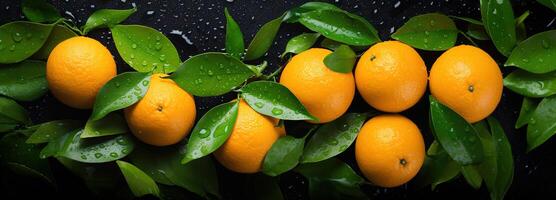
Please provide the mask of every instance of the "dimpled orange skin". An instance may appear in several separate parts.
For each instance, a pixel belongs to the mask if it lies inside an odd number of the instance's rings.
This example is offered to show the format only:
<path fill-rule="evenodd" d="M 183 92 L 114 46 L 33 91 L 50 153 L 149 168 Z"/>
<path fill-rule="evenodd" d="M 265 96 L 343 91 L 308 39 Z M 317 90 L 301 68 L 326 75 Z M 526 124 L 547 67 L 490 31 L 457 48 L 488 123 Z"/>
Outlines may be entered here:
<path fill-rule="evenodd" d="M 461 45 L 452 48 L 442 54 L 434 63 L 430 73 L 430 88 L 432 95 L 442 103 L 453 110 L 471 123 L 477 122 L 489 116 L 496 108 L 501 98 L 503 87 L 503 77 L 498 65 L 487 53 L 477 47 L 466 45 Z"/>
<path fill-rule="evenodd" d="M 408 182 L 418 173 L 424 161 L 425 155 L 425 146 L 423 138 L 417 126 L 410 120 L 398 114 L 384 114 L 373 118 L 364 124 L 356 140 L 355 149 L 355 155 L 358 166 L 366 178 L 376 185 L 383 187 L 396 187 Z"/>
<path fill-rule="evenodd" d="M 368 104 L 377 109 L 386 112 L 401 112 L 411 107 L 416 104 L 426 91 L 427 83 L 427 69 L 424 62 L 418 53 L 411 47 L 403 43 L 396 41 L 387 41 L 376 44 L 366 51 L 360 58 L 355 71 L 355 78 L 358 91 Z"/>
<path fill-rule="evenodd" d="M 240 173 L 255 173 L 261 171 L 263 160 L 266 154 L 277 139 L 285 135 L 285 131 L 284 127 L 276 127 L 278 120 L 273 118 L 261 115 L 252 109 L 245 101 L 241 100 L 239 104 L 237 119 L 231 134 L 227 141 L 216 151 L 214 153 L 216 159 L 224 166 L 230 170 Z"/>
<path fill-rule="evenodd" d="M 96 95 L 102 86 L 117 74 L 115 61 L 108 49 L 96 40 L 86 37 L 80 36 L 68 39 L 58 44 L 52 51 L 47 60 L 46 76 L 50 90 L 57 99 L 63 103 L 71 107 L 81 109 L 89 109 L 93 106 Z"/>
<path fill-rule="evenodd" d="M 170 79 L 160 78 L 167 76 L 162 74 L 152 74 L 150 85 L 145 95 L 140 101 L 124 110 L 125 117 L 132 132 L 137 138 L 145 143 L 156 146 L 165 146 L 175 144 L 179 142 L 188 135 L 195 121 L 196 113 L 194 98 L 182 89 Z"/>
<path fill-rule="evenodd" d="M 326 123 L 336 119 L 345 113 L 352 102 L 355 92 L 355 87 L 354 78 L 352 73 L 341 73 L 335 72 L 326 67 L 323 61 L 326 56 L 332 52 L 328 50 L 319 48 L 312 48 L 301 53 L 293 57 L 286 66 L 283 71 L 280 78 L 280 83 L 288 88 L 300 101 L 312 115 L 319 119 L 318 121 L 310 121 L 313 123 Z"/>

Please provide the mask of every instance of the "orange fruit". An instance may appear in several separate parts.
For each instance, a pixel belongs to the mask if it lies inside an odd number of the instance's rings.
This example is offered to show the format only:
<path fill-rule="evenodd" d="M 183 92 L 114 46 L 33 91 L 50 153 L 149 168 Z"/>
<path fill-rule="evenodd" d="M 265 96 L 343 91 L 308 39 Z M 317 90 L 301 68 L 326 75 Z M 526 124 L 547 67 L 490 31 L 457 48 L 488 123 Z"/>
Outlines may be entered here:
<path fill-rule="evenodd" d="M 228 139 L 218 150 L 214 152 L 215 158 L 224 166 L 230 170 L 241 173 L 255 173 L 261 170 L 263 161 L 266 154 L 274 143 L 278 138 L 285 135 L 285 131 L 284 127 L 277 127 L 278 120 L 270 117 L 261 115 L 251 108 L 245 101 L 241 100 L 239 104 L 237 119 L 233 129 Z"/>
<path fill-rule="evenodd" d="M 461 45 L 452 48 L 443 53 L 434 63 L 430 73 L 430 89 L 433 96 L 440 102 L 453 110 L 471 123 L 477 122 L 489 116 L 496 108 L 501 98 L 503 86 L 503 81 L 502 74 L 496 62 L 485 52 L 477 47 L 466 45 Z"/>
<path fill-rule="evenodd" d="M 116 64 L 109 50 L 98 41 L 87 37 L 79 36 L 81 37 L 73 37 L 58 44 L 51 52 L 47 61 L 46 76 L 50 90 L 55 97 L 63 103 L 71 107 L 81 109 L 88 109 L 92 108 L 97 93 L 103 85 L 116 75 Z"/>
<path fill-rule="evenodd" d="M 163 146 L 175 144 L 179 142 L 188 135 L 195 122 L 196 114 L 195 102 L 193 97 L 178 86 L 173 80 L 162 78 L 168 75 L 160 74 L 154 74 L 151 78 L 150 85 L 145 95 L 140 101 L 124 110 L 126 120 L 133 134 L 140 140 L 148 144 L 158 146 Z"/>
<path fill-rule="evenodd" d="M 387 41 L 376 44 L 370 48 L 362 55 L 357 64 L 355 71 L 355 78 L 358 91 L 366 102 L 373 107 L 384 112 L 401 112 L 411 107 L 416 104 L 426 91 L 427 79 L 427 69 L 424 62 L 418 53 L 411 47 L 403 43 L 396 41 Z"/>
<path fill-rule="evenodd" d="M 356 140 L 355 151 L 355 155 L 358 166 L 366 178 L 376 185 L 383 187 L 396 187 L 408 182 L 418 173 L 425 159 L 425 146 L 423 138 L 417 126 L 410 120 L 403 116 L 396 114 L 383 114 L 375 117 L 366 122 L 361 129 Z"/>
<path fill-rule="evenodd" d="M 352 101 L 354 96 L 355 90 L 354 78 L 352 73 L 340 73 L 333 71 L 324 65 L 323 59 L 332 52 L 330 50 L 318 48 L 312 48 L 301 53 L 293 57 L 286 66 L 283 71 L 280 78 L 280 83 L 289 89 L 300 101 L 312 115 L 320 120 L 312 122 L 315 123 L 326 123 L 338 118 L 346 112 Z"/>

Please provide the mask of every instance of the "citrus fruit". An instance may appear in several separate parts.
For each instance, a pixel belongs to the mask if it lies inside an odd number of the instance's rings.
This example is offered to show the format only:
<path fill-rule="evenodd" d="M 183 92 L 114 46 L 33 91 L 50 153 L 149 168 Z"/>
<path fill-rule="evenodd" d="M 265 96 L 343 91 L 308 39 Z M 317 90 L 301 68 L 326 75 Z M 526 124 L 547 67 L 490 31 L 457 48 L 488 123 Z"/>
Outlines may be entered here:
<path fill-rule="evenodd" d="M 283 127 L 277 127 L 278 120 L 270 117 L 261 115 L 251 108 L 245 101 L 241 100 L 239 104 L 237 119 L 233 129 L 228 139 L 218 150 L 214 152 L 215 158 L 225 167 L 233 171 L 241 173 L 255 173 L 261 170 L 263 160 L 266 154 L 270 149 L 274 142 L 280 137 L 286 134 Z"/>
<path fill-rule="evenodd" d="M 346 112 L 352 101 L 354 96 L 355 90 L 354 78 L 352 73 L 341 73 L 333 71 L 324 65 L 323 59 L 332 51 L 319 48 L 312 48 L 301 53 L 293 57 L 286 66 L 283 71 L 280 78 L 280 83 L 289 89 L 300 101 L 312 115 L 319 119 L 312 123 L 325 123 L 336 119 Z"/>
<path fill-rule="evenodd" d="M 461 45 L 452 48 L 443 53 L 435 62 L 431 68 L 430 77 L 430 89 L 433 96 L 440 102 L 453 110 L 471 123 L 479 121 L 490 115 L 495 109 L 501 98 L 503 86 L 503 80 L 501 72 L 496 62 L 485 52 L 477 47 L 466 45 Z"/>
<path fill-rule="evenodd" d="M 377 44 L 368 49 L 361 57 L 357 64 L 355 71 L 355 77 L 357 89 L 363 98 L 368 104 L 377 109 L 386 112 L 401 112 L 411 107 L 416 104 L 426 91 L 427 79 L 427 70 L 424 62 L 418 53 L 411 47 L 403 43 L 396 41 L 385 41 Z"/>
<path fill-rule="evenodd" d="M 109 50 L 98 41 L 87 37 L 73 37 L 58 44 L 51 52 L 47 61 L 46 73 L 49 89 L 56 98 L 63 103 L 71 107 L 81 109 L 87 109 L 92 108 L 97 93 L 103 85 L 116 75 L 116 64 Z"/>
<path fill-rule="evenodd" d="M 355 151 L 355 155 L 358 166 L 366 178 L 376 185 L 383 187 L 394 187 L 402 185 L 412 179 L 418 172 L 424 162 L 425 154 L 425 146 L 423 138 L 417 126 L 410 120 L 398 114 L 384 114 L 373 118 L 366 122 L 361 129 L 356 140 Z"/>
<path fill-rule="evenodd" d="M 171 145 L 180 142 L 184 137 L 188 135 L 195 121 L 196 115 L 196 109 L 194 99 L 192 96 L 180 88 L 173 80 L 164 78 L 167 75 L 161 74 L 154 74 L 151 78 L 150 85 L 145 95 L 140 101 L 124 110 L 125 117 L 132 132 L 138 139 L 150 145 L 161 146 Z"/>

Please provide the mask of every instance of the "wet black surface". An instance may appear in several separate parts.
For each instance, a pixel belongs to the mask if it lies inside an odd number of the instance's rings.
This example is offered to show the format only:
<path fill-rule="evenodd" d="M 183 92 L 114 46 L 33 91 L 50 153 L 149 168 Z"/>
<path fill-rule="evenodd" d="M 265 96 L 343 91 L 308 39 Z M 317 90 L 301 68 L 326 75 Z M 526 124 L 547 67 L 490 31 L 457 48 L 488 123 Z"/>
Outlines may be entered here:
<path fill-rule="evenodd" d="M 123 0 L 117 1 L 89 0 L 78 1 L 68 0 L 51 1 L 61 11 L 63 15 L 81 25 L 94 10 L 102 8 L 130 8 L 134 5 L 138 8 L 138 12 L 125 21 L 126 24 L 140 24 L 154 27 L 167 35 L 174 44 L 184 60 L 193 55 L 209 51 L 222 51 L 224 47 L 225 19 L 222 11 L 227 7 L 242 29 L 248 43 L 260 26 L 270 20 L 279 16 L 285 11 L 305 1 L 263 0 L 223 0 L 139 1 Z M 501 121 L 512 145 L 515 162 L 515 174 L 514 181 L 506 197 L 510 199 L 540 198 L 545 199 L 556 199 L 556 174 L 555 170 L 556 158 L 556 139 L 552 139 L 532 152 L 526 154 L 525 129 L 514 130 L 513 125 L 517 117 L 521 103 L 521 97 L 505 89 L 501 102 L 493 115 Z M 375 26 L 384 40 L 412 16 L 430 12 L 439 12 L 451 15 L 480 18 L 479 1 L 436 0 L 420 1 L 405 1 L 337 0 L 332 2 L 342 8 L 363 16 Z M 384 189 L 366 185 L 362 188 L 367 195 L 378 199 L 420 199 L 425 198 L 476 199 L 488 199 L 488 192 L 484 187 L 479 190 L 472 189 L 461 177 L 453 181 L 440 185 L 434 192 L 429 189 L 414 190 L 410 185 L 392 189 Z M 41 194 L 63 198 L 90 196 L 85 186 L 58 165 L 54 164 L 59 186 L 57 190 L 39 185 L 18 185 L 16 190 L 8 191 L 8 196 L 17 195 L 37 195 Z M 90 112 L 71 109 L 59 103 L 49 94 L 41 100 L 25 104 L 32 114 L 33 121 L 37 123 L 58 119 L 86 119 Z M 528 9 L 532 13 L 525 22 L 529 33 L 534 33 L 556 28 L 556 14 L 550 10 L 533 1 L 512 1 L 516 17 Z M 246 181 L 247 176 L 230 172 L 218 165 L 218 170 L 222 193 L 225 199 L 249 199 L 250 193 L 245 191 L 241 183 Z M 275 43 L 266 58 L 272 65 L 266 70 L 271 71 L 284 64 L 278 57 L 283 50 L 288 39 L 300 33 L 309 31 L 298 25 L 287 24 L 282 26 Z M 286 199 L 307 199 L 307 182 L 299 175 L 292 173 L 281 176 L 280 184 Z M 424 97 L 418 105 L 402 113 L 414 121 L 421 129 L 429 144 L 432 138 L 427 125 L 428 101 Z M 18 0 L 0 0 L 0 24 L 22 18 Z M 119 72 L 130 70 L 120 58 L 115 49 L 109 31 L 93 31 L 90 36 L 99 40 L 110 48 L 118 63 Z M 221 97 L 196 99 L 199 117 L 210 108 L 236 96 L 232 94 Z M 356 112 L 364 112 L 372 109 L 357 95 L 349 111 Z M 505 58 L 495 51 L 488 40 L 478 44 L 487 51 L 501 64 Z M 442 52 L 419 52 L 429 67 Z M 352 147 L 339 157 L 356 169 Z M 290 123 L 289 132 L 294 133 L 296 124 Z M 461 37 L 459 43 L 467 43 Z M 465 28 L 458 21 L 459 28 Z M 510 71 L 504 68 L 505 75 Z"/>

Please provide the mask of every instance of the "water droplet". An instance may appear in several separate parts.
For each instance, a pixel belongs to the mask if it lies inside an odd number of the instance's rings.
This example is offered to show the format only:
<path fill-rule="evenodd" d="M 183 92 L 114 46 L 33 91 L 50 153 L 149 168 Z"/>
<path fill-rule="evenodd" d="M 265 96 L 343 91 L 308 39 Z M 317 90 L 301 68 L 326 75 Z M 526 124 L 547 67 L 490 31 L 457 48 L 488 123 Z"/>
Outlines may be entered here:
<path fill-rule="evenodd" d="M 87 158 L 87 156 L 85 155 L 81 155 L 81 159 L 86 160 Z"/>
<path fill-rule="evenodd" d="M 201 138 L 205 138 L 209 136 L 210 134 L 210 133 L 206 128 L 205 130 L 204 128 L 200 130 L 199 133 L 199 137 Z"/>
<path fill-rule="evenodd" d="M 545 82 L 540 81 L 536 81 L 536 85 L 537 84 L 539 88 L 543 89 L 545 84 L 543 83 Z"/>
<path fill-rule="evenodd" d="M 256 102 L 255 105 L 256 107 L 261 108 L 265 105 L 261 102 Z"/>
<path fill-rule="evenodd" d="M 144 80 L 141 82 L 143 86 L 146 86 L 150 83 L 148 82 L 150 81 Z"/>
<path fill-rule="evenodd" d="M 338 127 L 340 131 L 347 131 L 349 129 L 349 125 L 346 123 L 342 124 L 342 125 Z"/>
<path fill-rule="evenodd" d="M 129 153 L 129 150 L 128 149 L 125 149 L 121 150 L 121 152 L 124 156 L 125 155 Z"/>
<path fill-rule="evenodd" d="M 223 78 L 219 75 L 216 76 L 217 80 L 221 80 Z"/>
<path fill-rule="evenodd" d="M 156 51 L 160 51 L 162 48 L 162 46 L 158 41 L 155 45 L 155 49 Z"/>
<path fill-rule="evenodd" d="M 113 152 L 109 154 L 111 155 L 110 156 L 114 158 L 118 157 L 118 153 L 114 152 Z"/>
<path fill-rule="evenodd" d="M 166 58 L 165 59 L 165 55 L 161 55 L 159 58 L 160 61 L 163 62 L 164 62 Z"/>
<path fill-rule="evenodd" d="M 542 43 L 542 47 L 545 49 L 549 49 L 550 48 L 550 44 L 545 40 L 541 40 L 543 41 L 540 43 Z"/>
<path fill-rule="evenodd" d="M 526 63 L 529 61 L 528 59 L 524 58 L 521 60 Z"/>
<path fill-rule="evenodd" d="M 12 37 L 13 41 L 17 43 L 21 42 L 23 38 L 22 34 L 18 32 L 14 32 L 12 35 Z"/>
<path fill-rule="evenodd" d="M 337 139 L 333 138 L 332 138 L 328 140 L 328 144 L 333 145 L 337 145 L 339 143 Z"/>
<path fill-rule="evenodd" d="M 208 74 L 209 76 L 213 76 L 214 74 L 212 70 L 208 70 Z"/>
<path fill-rule="evenodd" d="M 117 143 L 121 145 L 125 145 L 126 143 L 126 141 L 122 138 L 121 138 L 117 140 Z"/>
<path fill-rule="evenodd" d="M 157 35 L 155 38 L 156 41 L 160 41 L 161 39 L 161 37 Z"/>
<path fill-rule="evenodd" d="M 430 20 L 430 25 L 433 26 L 435 25 L 435 21 L 434 20 Z"/>
<path fill-rule="evenodd" d="M 135 55 L 133 54 L 131 54 L 130 57 L 131 59 L 135 59 Z"/>
<path fill-rule="evenodd" d="M 133 43 L 135 44 L 132 44 L 131 48 L 132 46 L 132 49 L 136 49 L 137 48 L 137 44 Z"/>
<path fill-rule="evenodd" d="M 16 46 L 14 45 L 12 45 L 9 50 L 13 52 L 14 51 L 15 51 Z"/>
<path fill-rule="evenodd" d="M 144 61 L 141 63 L 143 66 L 147 66 L 147 64 L 148 64 L 146 60 L 142 60 Z"/>
<path fill-rule="evenodd" d="M 428 35 L 426 36 L 430 35 L 430 32 L 428 31 L 423 32 L 426 34 L 424 35 Z"/>
<path fill-rule="evenodd" d="M 96 159 L 97 157 L 97 159 L 102 157 L 104 155 L 101 153 L 95 153 L 94 155 Z"/>
<path fill-rule="evenodd" d="M 272 111 L 273 114 L 276 115 L 281 115 L 283 112 L 283 110 L 279 108 L 273 108 Z"/>

